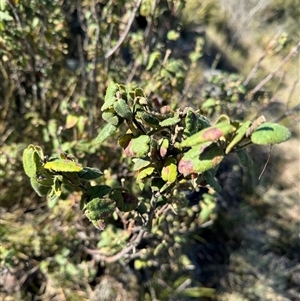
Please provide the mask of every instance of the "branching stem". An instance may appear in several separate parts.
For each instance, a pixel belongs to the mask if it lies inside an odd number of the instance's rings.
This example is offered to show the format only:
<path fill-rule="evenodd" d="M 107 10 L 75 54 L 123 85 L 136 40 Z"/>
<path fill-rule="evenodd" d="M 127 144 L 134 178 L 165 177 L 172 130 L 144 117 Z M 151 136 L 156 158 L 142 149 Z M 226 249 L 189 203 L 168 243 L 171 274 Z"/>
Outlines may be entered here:
<path fill-rule="evenodd" d="M 135 17 L 137 11 L 142 1 L 143 0 L 137 0 L 137 1 L 131 15 L 129 20 L 124 31 L 124 32 L 120 37 L 118 41 L 114 47 L 108 51 L 105 55 L 105 59 L 107 59 L 115 53 L 120 47 L 124 41 L 129 32 L 130 29 Z"/>
<path fill-rule="evenodd" d="M 277 68 L 266 77 L 253 89 L 249 92 L 249 99 L 252 99 L 253 95 L 257 92 L 267 83 L 281 70 L 284 66 L 297 52 L 300 46 L 300 40 L 297 45 L 295 47 L 294 46 L 290 52 L 279 65 Z"/>

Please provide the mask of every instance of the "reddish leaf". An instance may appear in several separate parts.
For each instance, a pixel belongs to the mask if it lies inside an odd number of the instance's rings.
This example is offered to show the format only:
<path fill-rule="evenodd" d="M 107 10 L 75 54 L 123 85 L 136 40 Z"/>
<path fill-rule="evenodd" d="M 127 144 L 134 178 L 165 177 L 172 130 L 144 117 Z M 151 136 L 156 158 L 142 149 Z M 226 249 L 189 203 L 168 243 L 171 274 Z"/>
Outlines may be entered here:
<path fill-rule="evenodd" d="M 186 176 L 193 173 L 201 173 L 214 167 L 218 165 L 222 160 L 224 156 L 223 152 L 216 143 L 210 144 L 212 143 L 205 143 L 200 146 L 196 146 L 189 150 L 182 158 L 179 162 L 178 167 L 179 172 Z"/>
<path fill-rule="evenodd" d="M 209 141 L 216 141 L 223 136 L 227 135 L 229 133 L 235 129 L 232 125 L 227 123 L 228 122 L 221 122 L 223 123 L 214 124 L 216 125 L 204 129 L 197 133 L 189 137 L 181 143 L 181 147 L 190 147 Z"/>
<path fill-rule="evenodd" d="M 131 140 L 125 149 L 125 154 L 130 157 L 142 157 L 146 155 L 149 151 L 150 147 L 149 145 L 150 141 L 150 137 L 146 135 L 141 135 L 141 136 L 131 139 Z"/>

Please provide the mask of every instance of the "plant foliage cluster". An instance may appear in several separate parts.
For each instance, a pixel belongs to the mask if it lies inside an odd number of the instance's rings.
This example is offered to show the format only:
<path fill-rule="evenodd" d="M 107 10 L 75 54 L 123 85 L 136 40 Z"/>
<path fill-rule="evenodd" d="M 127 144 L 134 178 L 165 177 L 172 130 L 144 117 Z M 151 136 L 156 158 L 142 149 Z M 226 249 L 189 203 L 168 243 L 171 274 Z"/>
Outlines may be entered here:
<path fill-rule="evenodd" d="M 220 73 L 210 76 L 200 93 L 189 89 L 188 77 L 199 68 L 205 47 L 205 37 L 200 34 L 191 42 L 186 42 L 187 53 L 181 52 L 184 33 L 183 10 L 186 3 L 182 0 L 168 1 L 4 1 L 0 1 L 1 65 L 1 172 L 1 210 L 9 217 L 2 226 L 1 273 L 19 285 L 6 286 L 5 291 L 23 300 L 39 295 L 49 300 L 54 297 L 61 298 L 56 288 L 61 287 L 68 300 L 93 299 L 101 288 L 100 279 L 106 272 L 116 278 L 106 300 L 110 300 L 119 295 L 134 300 L 137 296 L 125 294 L 138 290 L 145 300 L 211 297 L 215 290 L 201 286 L 195 276 L 195 265 L 188 251 L 191 239 L 196 237 L 199 229 L 217 218 L 217 197 L 222 188 L 216 176 L 219 165 L 230 153 L 236 153 L 242 165 L 249 168 L 253 162 L 245 148 L 251 144 L 274 145 L 288 140 L 291 135 L 288 129 L 276 123 L 267 122 L 263 116 L 248 121 L 246 115 L 247 97 L 252 97 L 251 89 L 238 74 Z M 125 267 L 131 268 L 140 283 L 135 285 L 120 278 L 130 276 Z M 207 22 L 206 18 L 214 9 L 214 5 L 208 4 L 201 23 Z M 199 193 L 197 201 L 191 202 L 190 194 Z M 95 291 L 88 293 L 87 284 L 91 284 Z M 23 267 L 23 274 L 18 271 L 17 266 Z"/>

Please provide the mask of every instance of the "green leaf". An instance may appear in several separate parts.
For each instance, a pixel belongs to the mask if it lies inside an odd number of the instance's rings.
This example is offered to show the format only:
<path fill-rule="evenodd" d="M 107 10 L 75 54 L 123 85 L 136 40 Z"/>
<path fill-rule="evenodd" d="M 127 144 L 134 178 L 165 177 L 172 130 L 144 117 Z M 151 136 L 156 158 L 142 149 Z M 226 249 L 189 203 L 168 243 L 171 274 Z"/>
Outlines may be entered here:
<path fill-rule="evenodd" d="M 54 177 L 54 182 L 52 187 L 54 191 L 56 196 L 59 197 L 60 197 L 62 191 L 61 190 L 61 184 L 62 184 L 58 177 L 56 177 L 58 176 Z"/>
<path fill-rule="evenodd" d="M 213 98 L 209 98 L 203 102 L 201 106 L 201 109 L 204 110 L 211 107 L 215 107 L 216 105 L 216 100 Z"/>
<path fill-rule="evenodd" d="M 214 198 L 211 194 L 203 194 L 203 199 L 201 203 L 201 210 L 199 216 L 201 222 L 204 222 L 209 220 L 212 213 L 214 212 L 216 205 Z"/>
<path fill-rule="evenodd" d="M 158 51 L 154 51 L 156 52 L 151 53 L 149 57 L 148 63 L 146 69 L 147 71 L 151 69 L 153 66 L 155 62 L 156 61 L 161 57 L 161 53 Z"/>
<path fill-rule="evenodd" d="M 69 129 L 75 126 L 77 123 L 79 119 L 79 117 L 75 115 L 70 114 L 68 115 L 67 116 L 66 120 L 66 124 L 65 128 L 68 129 Z"/>
<path fill-rule="evenodd" d="M 50 189 L 47 195 L 47 204 L 49 208 L 54 208 L 54 207 L 57 203 L 59 199 L 59 198 L 55 193 L 55 191 L 52 186 L 52 189 Z"/>
<path fill-rule="evenodd" d="M 173 158 L 170 157 L 165 160 L 164 165 L 161 172 L 161 178 L 166 182 L 170 184 L 176 181 L 178 173 L 177 170 L 177 161 Z"/>
<path fill-rule="evenodd" d="M 190 53 L 189 56 L 188 56 L 192 63 L 196 62 L 197 61 L 201 58 L 203 54 L 201 52 L 197 51 L 194 51 Z"/>
<path fill-rule="evenodd" d="M 73 277 L 78 275 L 80 272 L 80 271 L 77 267 L 77 266 L 69 262 L 66 265 L 65 270 L 67 274 Z"/>
<path fill-rule="evenodd" d="M 173 116 L 175 117 L 168 118 L 160 122 L 159 123 L 159 124 L 161 127 L 165 127 L 172 126 L 180 122 L 182 120 L 178 117 L 180 116 Z"/>
<path fill-rule="evenodd" d="M 206 128 L 210 127 L 210 123 L 208 119 L 205 116 L 196 114 L 192 109 L 189 109 L 185 118 L 185 127 L 184 134 L 189 137 L 194 134 Z"/>
<path fill-rule="evenodd" d="M 143 89 L 139 88 L 136 88 L 134 91 L 134 96 L 136 97 L 140 97 L 145 98 L 146 96 Z"/>
<path fill-rule="evenodd" d="M 116 206 L 121 210 L 122 206 L 123 208 L 124 203 L 123 196 L 122 197 L 122 192 L 121 190 L 113 189 L 109 194 L 109 198 L 115 201 L 116 202 Z"/>
<path fill-rule="evenodd" d="M 30 180 L 31 185 L 36 192 L 40 197 L 46 196 L 48 193 L 50 189 L 50 187 L 48 187 L 44 186 L 37 182 L 37 180 L 35 178 L 31 177 Z"/>
<path fill-rule="evenodd" d="M 231 123 L 230 119 L 227 115 L 223 114 L 219 116 L 215 122 L 215 125 L 218 124 L 226 123 L 229 124 Z"/>
<path fill-rule="evenodd" d="M 71 188 L 73 191 L 74 187 L 76 187 L 80 186 L 80 179 L 78 175 L 78 173 L 72 172 L 61 172 L 59 176 L 60 182 L 61 180 L 63 184 L 67 186 L 65 187 Z"/>
<path fill-rule="evenodd" d="M 118 90 L 119 89 L 117 84 L 116 84 L 112 81 L 111 81 L 108 86 L 106 92 L 104 100 L 104 103 L 101 108 L 101 111 L 107 110 L 109 108 L 113 106 L 115 101 L 116 101 L 116 95 L 115 95 Z"/>
<path fill-rule="evenodd" d="M 194 113 L 192 109 L 188 109 L 188 110 L 186 114 L 185 121 L 185 125 L 184 134 L 189 137 L 197 132 L 197 127 L 198 121 L 197 123 L 198 117 L 195 113 Z"/>
<path fill-rule="evenodd" d="M 160 243 L 155 247 L 155 249 L 153 250 L 153 254 L 156 258 L 161 252 L 161 250 L 162 252 L 165 247 L 166 249 L 166 242 L 164 241 Z"/>
<path fill-rule="evenodd" d="M 164 158 L 166 155 L 168 151 L 169 145 L 169 140 L 167 138 L 163 138 L 160 140 L 159 147 L 159 151 L 161 158 Z"/>
<path fill-rule="evenodd" d="M 70 160 L 60 159 L 55 159 L 57 160 L 47 162 L 44 166 L 45 169 L 57 172 L 78 172 L 82 170 L 83 168 L 80 164 Z"/>
<path fill-rule="evenodd" d="M 44 186 L 51 187 L 53 184 L 53 176 L 48 171 L 43 169 L 37 173 L 37 177 L 36 179 L 39 184 Z"/>
<path fill-rule="evenodd" d="M 101 218 L 110 214 L 113 212 L 115 207 L 114 202 L 111 201 L 106 199 L 94 198 L 84 206 L 85 213 L 89 219 L 94 220 Z"/>
<path fill-rule="evenodd" d="M 66 257 L 61 254 L 56 254 L 54 258 L 55 262 L 59 264 L 60 265 L 65 265 L 67 262 L 68 261 Z"/>
<path fill-rule="evenodd" d="M 140 171 L 139 172 L 136 179 L 138 182 L 147 177 L 153 173 L 155 169 L 153 166 L 148 166 L 150 167 L 145 167 L 147 168 L 143 169 Z"/>
<path fill-rule="evenodd" d="M 40 159 L 40 161 L 44 160 L 44 154 L 42 148 L 39 146 L 35 145 L 34 148 L 38 155 Z M 40 163 L 41 165 L 41 162 Z"/>
<path fill-rule="evenodd" d="M 197 125 L 197 131 L 198 131 L 202 130 L 211 126 L 210 122 L 209 121 L 205 116 L 201 115 L 198 116 Z"/>
<path fill-rule="evenodd" d="M 168 31 L 167 35 L 167 39 L 170 40 L 174 41 L 178 39 L 180 36 L 180 34 L 174 30 L 169 30 L 171 31 Z"/>
<path fill-rule="evenodd" d="M 252 159 L 247 152 L 243 149 L 239 149 L 237 152 L 237 155 L 240 162 L 244 167 L 251 167 L 253 165 L 253 161 Z"/>
<path fill-rule="evenodd" d="M 57 136 L 57 128 L 58 130 L 57 120 L 53 119 L 50 119 L 48 122 L 48 131 L 50 136 L 55 137 Z"/>
<path fill-rule="evenodd" d="M 192 147 L 189 151 L 185 153 L 181 160 L 179 161 L 178 168 L 179 172 L 186 176 L 193 173 L 201 173 L 206 171 L 217 166 L 223 160 L 224 156 L 223 150 L 215 143 L 208 142 L 197 146 Z"/>
<path fill-rule="evenodd" d="M 179 287 L 185 282 L 189 279 L 189 276 L 185 275 L 183 276 L 181 276 L 175 280 L 172 286 L 175 290 L 176 289 Z"/>
<path fill-rule="evenodd" d="M 140 214 L 144 214 L 147 213 L 148 210 L 147 207 L 144 202 L 140 202 L 139 207 L 138 205 L 137 210 Z"/>
<path fill-rule="evenodd" d="M 216 192 L 220 192 L 222 189 L 221 187 L 215 178 L 213 174 L 210 170 L 208 170 L 204 172 L 203 175 L 207 182 Z"/>
<path fill-rule="evenodd" d="M 120 146 L 125 149 L 133 138 L 134 138 L 134 135 L 132 133 L 128 133 L 124 135 L 119 138 L 118 141 L 119 146 Z"/>
<path fill-rule="evenodd" d="M 0 11 L 0 20 L 3 21 L 12 21 L 13 19 L 13 17 L 9 14 L 8 10 L 7 12 Z"/>
<path fill-rule="evenodd" d="M 106 199 L 94 198 L 84 206 L 84 211 L 86 216 L 95 226 L 95 227 L 103 229 L 105 226 L 106 221 L 109 216 L 114 212 L 115 208 L 115 202 L 111 201 L 112 200 Z"/>
<path fill-rule="evenodd" d="M 0 11 L 4 11 L 7 5 L 7 4 L 6 0 L 0 0 Z"/>
<path fill-rule="evenodd" d="M 251 122 L 250 121 L 246 121 L 237 129 L 236 134 L 227 147 L 225 153 L 227 154 L 231 151 L 233 147 L 239 143 L 244 137 L 247 131 L 251 124 Z"/>
<path fill-rule="evenodd" d="M 97 186 L 92 186 L 87 189 L 86 194 L 87 195 L 91 198 L 101 198 L 105 196 L 111 192 L 111 187 L 107 185 L 95 185 Z"/>
<path fill-rule="evenodd" d="M 98 168 L 84 167 L 78 174 L 79 178 L 87 180 L 92 180 L 97 178 L 103 175 L 103 174 Z"/>
<path fill-rule="evenodd" d="M 147 267 L 147 262 L 142 260 L 136 259 L 134 262 L 134 268 L 135 270 L 139 270 L 145 267 Z"/>
<path fill-rule="evenodd" d="M 161 178 L 153 178 L 151 182 L 151 189 L 153 192 L 160 191 L 162 187 L 166 184 Z"/>
<path fill-rule="evenodd" d="M 102 128 L 97 136 L 94 140 L 94 144 L 99 144 L 101 143 L 108 138 L 117 131 L 117 127 L 109 123 Z"/>
<path fill-rule="evenodd" d="M 40 23 L 40 19 L 38 17 L 34 17 L 32 21 L 32 28 L 36 28 L 39 24 Z"/>
<path fill-rule="evenodd" d="M 256 130 L 252 133 L 251 137 L 251 141 L 255 144 L 262 145 L 267 145 L 271 144 L 272 145 L 281 143 L 290 139 L 291 135 L 291 132 L 285 127 L 281 125 L 274 123 L 266 122 L 256 128 Z"/>
<path fill-rule="evenodd" d="M 134 162 L 133 171 L 137 171 L 141 170 L 141 169 L 146 167 L 152 163 L 150 161 L 139 158 L 134 158 L 132 161 Z"/>
<path fill-rule="evenodd" d="M 36 177 L 37 169 L 36 161 L 35 161 L 34 157 L 36 153 L 36 151 L 34 145 L 30 145 L 23 151 L 23 155 L 22 159 L 23 163 L 23 167 L 25 172 L 28 177 Z"/>
<path fill-rule="evenodd" d="M 141 136 L 131 139 L 131 140 L 127 146 L 124 150 L 125 154 L 130 157 L 142 157 L 146 155 L 149 151 L 150 147 L 150 137 L 147 135 L 141 135 Z"/>
<path fill-rule="evenodd" d="M 84 131 L 85 127 L 86 123 L 87 125 L 88 119 L 88 118 L 82 115 L 80 116 L 79 116 L 77 124 L 77 127 L 80 135 L 82 135 Z"/>
<path fill-rule="evenodd" d="M 113 112 L 109 111 L 106 111 L 102 113 L 102 118 L 109 123 L 115 126 L 117 126 L 119 124 L 119 120 L 120 121 L 118 116 Z"/>
<path fill-rule="evenodd" d="M 169 72 L 173 73 L 174 74 L 178 73 L 179 71 L 180 73 L 183 68 L 183 63 L 182 65 L 181 61 L 177 60 L 170 60 L 167 64 L 165 69 Z"/>
<path fill-rule="evenodd" d="M 161 77 L 162 77 L 166 80 L 170 80 L 170 81 L 173 79 L 174 75 L 170 72 L 165 69 L 162 69 L 160 73 Z"/>
<path fill-rule="evenodd" d="M 114 109 L 117 114 L 121 117 L 127 120 L 132 120 L 133 118 L 133 114 L 129 107 L 124 99 L 118 99 L 114 104 Z"/>
<path fill-rule="evenodd" d="M 222 122 L 214 125 L 210 127 L 206 128 L 195 134 L 189 137 L 185 140 L 181 142 L 181 147 L 190 147 L 209 141 L 216 141 L 234 130 L 234 127 L 226 122 Z"/>
<path fill-rule="evenodd" d="M 138 118 L 142 120 L 145 124 L 151 127 L 156 128 L 159 126 L 159 121 L 153 114 L 143 111 L 138 111 L 136 114 L 136 118 Z"/>
<path fill-rule="evenodd" d="M 138 200 L 136 196 L 130 193 L 126 192 L 122 192 L 123 202 L 121 209 L 120 207 L 119 209 L 125 212 L 128 212 L 136 209 L 138 204 Z"/>

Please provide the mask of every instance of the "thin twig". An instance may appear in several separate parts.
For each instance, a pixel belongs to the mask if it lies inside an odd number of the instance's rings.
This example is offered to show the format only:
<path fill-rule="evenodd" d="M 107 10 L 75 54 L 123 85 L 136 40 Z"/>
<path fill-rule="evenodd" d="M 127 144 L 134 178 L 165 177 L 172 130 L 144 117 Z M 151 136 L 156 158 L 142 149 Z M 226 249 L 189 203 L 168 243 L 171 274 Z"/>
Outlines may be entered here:
<path fill-rule="evenodd" d="M 270 48 L 271 49 L 274 44 L 278 39 L 280 35 L 278 34 L 276 34 L 267 45 L 263 54 L 262 55 L 256 63 L 243 83 L 244 86 L 246 86 L 250 81 L 253 77 L 254 75 L 257 71 L 260 66 L 262 61 L 266 58 L 269 53 L 268 53 Z"/>
<path fill-rule="evenodd" d="M 289 109 L 282 115 L 276 118 L 274 122 L 278 123 L 279 122 L 286 117 L 290 116 L 291 115 L 300 110 L 300 104 L 298 104 L 293 107 L 294 108 Z M 292 96 L 295 91 L 295 89 L 298 83 L 298 79 L 296 79 L 293 84 L 290 90 L 290 91 L 289 95 L 287 99 L 287 107 L 291 100 Z"/>
<path fill-rule="evenodd" d="M 139 65 L 139 63 L 137 59 L 134 63 L 133 67 L 131 69 L 130 73 L 127 78 L 126 80 L 126 84 L 132 83 L 131 82 L 135 75 L 138 67 Z"/>
<path fill-rule="evenodd" d="M 128 246 L 124 248 L 118 253 L 112 256 L 106 256 L 102 255 L 100 250 L 94 250 L 86 248 L 85 249 L 85 250 L 88 254 L 93 255 L 96 260 L 99 261 L 103 261 L 107 263 L 112 263 L 120 260 L 131 251 L 135 249 L 136 246 L 140 243 L 143 238 L 145 231 L 143 228 L 136 237 L 133 242 L 131 242 Z"/>
<path fill-rule="evenodd" d="M 35 54 L 26 36 L 26 35 L 23 34 L 22 38 L 24 42 L 26 48 L 31 60 L 31 65 L 32 71 L 30 74 L 31 79 L 33 83 L 32 87 L 32 91 L 33 99 L 34 103 L 37 104 L 37 91 L 38 87 L 37 82 L 37 78 L 36 65 L 35 67 L 36 62 L 35 58 Z M 12 3 L 8 0 L 6 2 L 8 3 L 12 11 L 16 21 L 22 30 L 22 34 L 23 33 L 24 29 L 23 23 L 20 18 L 16 9 Z"/>
<path fill-rule="evenodd" d="M 157 202 L 159 195 L 153 194 L 152 197 L 151 202 L 151 206 L 148 216 L 149 216 L 147 224 L 148 231 L 151 232 L 152 228 L 152 222 L 155 214 L 155 210 L 156 208 Z"/>
<path fill-rule="evenodd" d="M 129 20 L 123 33 L 120 37 L 116 45 L 105 54 L 105 58 L 107 59 L 117 51 L 124 41 L 126 37 L 127 36 L 133 22 L 137 11 L 142 1 L 143 0 L 137 0 L 137 1 L 131 15 Z"/>
<path fill-rule="evenodd" d="M 266 56 L 266 53 L 262 55 L 256 63 L 243 83 L 243 86 L 246 86 L 250 81 L 253 77 L 254 75 L 257 71 L 261 63 Z"/>
<path fill-rule="evenodd" d="M 298 83 L 298 79 L 296 79 L 293 84 L 290 90 L 290 92 L 287 99 L 287 107 L 290 102 L 293 94 Z"/>
<path fill-rule="evenodd" d="M 150 47 L 151 36 L 153 24 L 154 19 L 155 11 L 157 4 L 157 0 L 153 0 L 152 3 L 151 9 L 150 20 L 145 30 L 144 37 L 144 59 L 143 57 L 144 62 L 142 63 L 146 64 L 149 55 Z"/>
<path fill-rule="evenodd" d="M 260 180 L 269 162 L 271 155 L 272 146 L 271 144 L 269 154 L 266 162 L 263 168 L 263 169 L 260 174 L 258 178 L 258 180 Z"/>
<path fill-rule="evenodd" d="M 77 41 L 78 53 L 80 65 L 81 83 L 81 95 L 84 96 L 86 95 L 87 77 L 86 74 L 86 65 L 84 53 L 83 44 L 84 42 L 80 34 L 77 34 L 76 39 Z"/>
<path fill-rule="evenodd" d="M 299 111 L 300 111 L 300 104 L 295 105 L 292 109 L 291 109 L 287 111 L 282 115 L 276 119 L 275 120 L 274 122 L 278 123 L 279 122 L 283 119 Z"/>
<path fill-rule="evenodd" d="M 297 53 L 298 49 L 300 46 L 300 40 L 297 45 L 295 47 L 294 46 L 290 52 L 279 65 L 277 68 L 266 77 L 253 89 L 249 92 L 249 99 L 252 99 L 253 95 L 258 91 L 268 82 L 276 75 L 291 58 Z"/>
<path fill-rule="evenodd" d="M 169 57 L 172 52 L 170 49 L 167 49 L 162 63 L 162 66 L 164 66 L 168 60 Z"/>
<path fill-rule="evenodd" d="M 100 42 L 100 24 L 98 24 L 98 26 L 96 30 L 95 39 L 95 51 L 93 61 L 93 81 L 91 87 L 91 94 L 92 96 L 89 103 L 89 124 L 90 122 L 89 131 L 90 137 L 94 136 L 93 135 L 94 123 L 94 109 L 96 105 L 98 88 L 97 77 L 97 68 L 98 46 Z M 94 13 L 95 17 L 97 16 L 95 6 L 94 9 Z"/>

